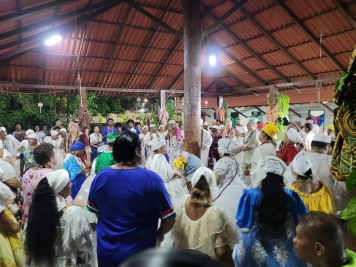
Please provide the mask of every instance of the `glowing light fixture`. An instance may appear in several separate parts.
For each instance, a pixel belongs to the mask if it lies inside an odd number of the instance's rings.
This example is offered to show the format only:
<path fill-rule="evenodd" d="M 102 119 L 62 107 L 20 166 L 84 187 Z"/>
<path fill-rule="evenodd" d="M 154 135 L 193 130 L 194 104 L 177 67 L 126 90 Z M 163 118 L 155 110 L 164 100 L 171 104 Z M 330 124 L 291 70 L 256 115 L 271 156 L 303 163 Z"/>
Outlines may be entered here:
<path fill-rule="evenodd" d="M 215 66 L 217 62 L 217 59 L 215 55 L 210 55 L 209 58 L 209 62 L 211 66 Z"/>
<path fill-rule="evenodd" d="M 58 35 L 54 35 L 45 40 L 45 45 L 47 46 L 51 46 L 56 44 L 62 40 L 62 39 L 61 35 L 57 34 Z"/>

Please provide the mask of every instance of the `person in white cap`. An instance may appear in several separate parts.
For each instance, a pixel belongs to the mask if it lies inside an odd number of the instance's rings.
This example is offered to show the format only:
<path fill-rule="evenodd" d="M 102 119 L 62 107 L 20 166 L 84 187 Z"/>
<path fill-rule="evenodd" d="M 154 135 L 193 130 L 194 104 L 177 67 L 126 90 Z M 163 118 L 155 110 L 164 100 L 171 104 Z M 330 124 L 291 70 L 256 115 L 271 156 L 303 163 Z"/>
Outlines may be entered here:
<path fill-rule="evenodd" d="M 25 172 L 29 169 L 37 166 L 33 153 L 33 151 L 38 145 L 38 135 L 34 133 L 30 133 L 27 137 L 28 146 L 25 146 L 22 151 L 20 155 L 21 162 L 20 165 L 20 176 L 22 177 Z"/>
<path fill-rule="evenodd" d="M 160 125 L 159 128 L 158 132 L 161 136 L 164 140 L 166 135 L 167 135 L 167 131 L 165 125 Z"/>
<path fill-rule="evenodd" d="M 152 148 L 153 154 L 148 157 L 145 166 L 148 169 L 153 171 L 159 175 L 163 180 L 167 190 L 171 197 L 174 206 L 180 198 L 189 193 L 183 181 L 177 176 L 176 177 L 173 169 L 166 159 L 164 155 L 166 154 L 166 143 L 164 139 L 159 140 L 155 139 L 150 141 L 148 145 Z"/>
<path fill-rule="evenodd" d="M 156 140 L 161 140 L 161 135 L 157 132 L 156 125 L 154 124 L 150 124 L 148 133 L 145 134 L 145 138 L 144 141 L 146 148 L 146 158 L 148 158 L 153 154 L 153 150 L 150 145 L 150 142 Z M 164 140 L 163 138 L 162 140 Z"/>
<path fill-rule="evenodd" d="M 314 176 L 324 183 L 328 188 L 330 192 L 334 198 L 337 212 L 341 211 L 345 208 L 348 201 L 350 197 L 348 191 L 346 190 L 345 183 L 336 180 L 330 171 L 330 169 L 332 158 L 329 154 L 327 156 L 328 148 L 331 142 L 331 137 L 326 135 L 318 134 L 314 136 L 314 137 L 311 143 L 311 150 L 304 153 L 309 156 L 310 161 L 312 162 L 314 166 L 315 172 Z"/>
<path fill-rule="evenodd" d="M 20 145 L 20 143 L 16 138 L 11 135 L 7 134 L 7 131 L 5 127 L 0 127 L 0 148 L 6 149 L 6 150 L 10 152 L 10 153 L 14 160 L 15 159 L 18 152 L 17 150 Z"/>
<path fill-rule="evenodd" d="M 56 130 L 51 130 L 50 134 L 52 135 L 50 136 L 48 136 L 43 139 L 43 143 L 45 143 L 52 144 L 54 148 L 55 152 L 55 156 L 57 164 L 54 166 L 54 170 L 64 169 L 63 168 L 64 160 L 65 156 L 65 152 L 63 148 L 63 138 L 60 136 L 58 131 Z"/>
<path fill-rule="evenodd" d="M 186 249 L 195 249 L 202 252 L 228 266 L 234 266 L 232 259 L 232 249 L 237 240 L 236 228 L 234 225 L 234 219 L 226 215 L 226 213 L 212 203 L 218 194 L 218 190 L 214 174 L 211 170 L 205 167 L 200 167 L 195 172 L 191 181 L 192 185 L 192 189 L 189 195 L 182 199 L 176 209 L 177 214 L 176 221 L 172 230 L 174 247 Z"/>
<path fill-rule="evenodd" d="M 239 200 L 242 194 L 243 190 L 246 186 L 239 174 L 239 170 L 240 166 L 234 157 L 238 148 L 236 143 L 233 139 L 227 138 L 223 138 L 218 141 L 218 151 L 221 158 L 216 163 L 213 170 L 215 174 L 217 180 L 217 184 L 219 189 L 218 195 L 214 201 L 215 205 L 219 207 L 225 211 L 227 215 L 233 218 L 235 216 Z"/>
<path fill-rule="evenodd" d="M 293 190 L 298 193 L 308 210 L 309 211 L 320 211 L 333 214 L 335 211 L 335 205 L 333 197 L 328 189 L 325 185 L 315 174 L 315 167 L 312 162 L 310 157 L 305 151 L 301 151 L 292 161 L 291 165 L 295 179 L 294 183 L 289 187 Z"/>
<path fill-rule="evenodd" d="M 65 199 L 71 194 L 71 185 L 68 172 L 62 169 L 47 174 L 45 178 L 40 181 L 34 193 L 27 223 L 25 227 L 26 234 L 24 243 L 27 253 L 27 266 L 66 266 L 70 267 L 79 266 L 95 266 L 95 256 L 90 235 L 92 231 L 90 224 L 86 219 L 82 208 L 74 206 L 68 206 Z M 41 236 L 46 236 L 46 238 L 38 238 Z"/>
<path fill-rule="evenodd" d="M 8 186 L 0 182 L 0 246 L 0 266 L 25 266 L 26 260 L 26 254 L 23 245 L 22 238 L 23 234 L 20 225 L 15 218 L 12 213 L 12 206 L 15 204 L 9 204 L 14 202 L 15 196 L 9 188 Z"/>
<path fill-rule="evenodd" d="M 253 175 L 257 178 L 252 181 L 254 188 L 246 190 L 243 192 L 236 215 L 237 225 L 240 235 L 241 240 L 234 246 L 233 258 L 236 266 L 296 266 L 300 267 L 305 266 L 297 257 L 293 248 L 293 239 L 295 236 L 295 226 L 298 224 L 300 217 L 307 213 L 307 209 L 298 194 L 292 190 L 285 188 L 285 184 L 290 184 L 291 182 L 285 178 L 284 174 L 287 168 L 286 164 L 277 157 L 268 156 L 260 160 Z"/>
<path fill-rule="evenodd" d="M 278 158 L 282 160 L 288 165 L 291 163 L 294 158 L 298 153 L 298 148 L 297 150 L 296 145 L 302 144 L 303 140 L 298 132 L 293 128 L 290 128 L 285 132 L 283 141 L 280 145 L 279 149 L 276 154 Z"/>
<path fill-rule="evenodd" d="M 247 126 L 247 132 L 244 136 L 243 141 L 243 146 L 239 149 L 241 150 L 239 151 L 243 153 L 242 166 L 242 170 L 245 181 L 248 184 L 250 184 L 249 178 L 250 179 L 248 171 L 250 167 L 251 161 L 251 159 L 256 148 L 260 145 L 260 141 L 258 139 L 258 132 L 256 129 L 258 120 L 256 119 L 258 118 L 252 118 L 248 121 Z"/>
<path fill-rule="evenodd" d="M 202 128 L 201 129 L 201 150 L 200 157 L 203 164 L 203 166 L 207 166 L 208 162 L 209 153 L 210 147 L 212 143 L 212 137 L 210 132 L 203 128 L 203 120 L 201 119 Z"/>
<path fill-rule="evenodd" d="M 169 158 L 169 162 L 172 163 L 177 156 L 181 153 L 182 141 L 182 134 L 181 130 L 178 126 L 178 125 L 174 120 L 170 120 L 168 124 L 169 126 L 169 130 L 165 138 L 167 141 L 167 150 Z"/>

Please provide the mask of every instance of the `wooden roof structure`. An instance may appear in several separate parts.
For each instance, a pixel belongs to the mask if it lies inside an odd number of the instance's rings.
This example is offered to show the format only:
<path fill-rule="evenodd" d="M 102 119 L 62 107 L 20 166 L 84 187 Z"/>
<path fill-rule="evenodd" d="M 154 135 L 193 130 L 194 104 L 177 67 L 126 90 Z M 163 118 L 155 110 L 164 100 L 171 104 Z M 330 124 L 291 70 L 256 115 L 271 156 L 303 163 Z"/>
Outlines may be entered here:
<path fill-rule="evenodd" d="M 0 0 L 0 92 L 70 94 L 77 93 L 77 77 L 79 72 L 82 86 L 103 95 L 132 94 L 157 94 L 162 88 L 173 94 L 183 94 L 184 53 L 183 44 L 183 19 L 180 2 L 176 0 L 19 0 L 10 1 Z M 322 80 L 324 88 L 331 88 L 337 79 L 347 68 L 352 50 L 356 42 L 356 1 L 350 0 L 203 0 L 202 13 L 202 94 L 209 97 L 219 94 L 230 96 L 255 94 L 261 91 L 268 91 L 268 87 L 274 84 L 281 90 L 293 88 L 297 90 L 314 87 L 316 80 Z M 63 37 L 62 42 L 50 47 L 44 46 L 44 39 L 55 33 L 60 33 Z M 208 65 L 208 56 L 213 53 L 218 57 L 218 63 L 214 68 Z"/>

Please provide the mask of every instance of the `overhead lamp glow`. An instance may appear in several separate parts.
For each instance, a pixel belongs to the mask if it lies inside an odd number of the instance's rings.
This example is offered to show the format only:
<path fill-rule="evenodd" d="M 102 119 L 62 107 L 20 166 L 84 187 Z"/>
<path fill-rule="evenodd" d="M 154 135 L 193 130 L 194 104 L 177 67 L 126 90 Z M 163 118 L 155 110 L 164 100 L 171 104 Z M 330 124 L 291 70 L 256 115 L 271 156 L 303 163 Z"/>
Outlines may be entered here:
<path fill-rule="evenodd" d="M 57 35 L 59 34 L 52 36 L 45 40 L 45 45 L 47 46 L 51 46 L 56 44 L 62 40 L 62 39 L 61 35 Z"/>
<path fill-rule="evenodd" d="M 215 66 L 217 62 L 217 59 L 215 55 L 210 55 L 209 58 L 209 63 L 211 66 Z"/>

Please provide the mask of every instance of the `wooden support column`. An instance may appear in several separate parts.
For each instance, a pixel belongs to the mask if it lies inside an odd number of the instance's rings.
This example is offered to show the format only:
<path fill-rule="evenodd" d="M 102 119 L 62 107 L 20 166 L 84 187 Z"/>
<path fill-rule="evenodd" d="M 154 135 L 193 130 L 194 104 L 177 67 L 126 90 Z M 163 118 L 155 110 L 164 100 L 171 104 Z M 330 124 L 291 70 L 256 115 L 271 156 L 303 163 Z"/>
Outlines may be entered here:
<path fill-rule="evenodd" d="M 278 104 L 277 101 L 276 94 L 278 93 L 278 89 L 273 85 L 270 85 L 269 88 L 269 107 L 271 111 L 272 111 L 274 107 Z M 277 123 L 277 119 L 276 121 L 273 121 L 273 123 Z"/>
<path fill-rule="evenodd" d="M 80 96 L 80 103 L 78 115 L 79 115 L 79 125 L 81 128 L 82 129 L 85 127 L 89 127 L 90 129 L 90 120 L 87 102 L 87 92 L 85 87 L 81 87 L 81 82 L 79 76 L 78 79 Z"/>
<path fill-rule="evenodd" d="M 185 103 L 184 108 L 185 150 L 199 157 L 200 157 L 201 131 L 200 123 L 201 111 L 201 12 L 202 0 L 181 0 L 184 23 L 184 34 L 183 38 L 184 44 L 184 95 Z"/>

